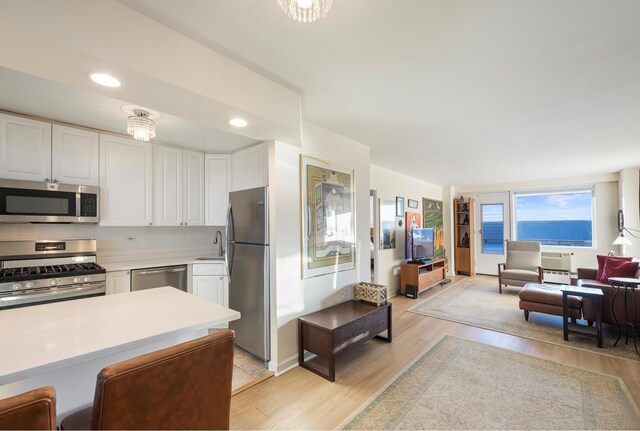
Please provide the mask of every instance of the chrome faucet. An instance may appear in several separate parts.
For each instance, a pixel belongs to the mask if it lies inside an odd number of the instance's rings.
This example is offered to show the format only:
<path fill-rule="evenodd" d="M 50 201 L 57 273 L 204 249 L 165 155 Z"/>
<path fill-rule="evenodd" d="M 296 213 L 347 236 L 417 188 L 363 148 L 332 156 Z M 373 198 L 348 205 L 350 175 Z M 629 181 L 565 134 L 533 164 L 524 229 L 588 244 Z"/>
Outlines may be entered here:
<path fill-rule="evenodd" d="M 215 236 L 213 243 L 214 244 L 218 244 L 219 250 L 219 256 L 223 258 L 225 251 L 223 247 L 222 240 L 222 234 L 220 230 L 217 230 Z"/>

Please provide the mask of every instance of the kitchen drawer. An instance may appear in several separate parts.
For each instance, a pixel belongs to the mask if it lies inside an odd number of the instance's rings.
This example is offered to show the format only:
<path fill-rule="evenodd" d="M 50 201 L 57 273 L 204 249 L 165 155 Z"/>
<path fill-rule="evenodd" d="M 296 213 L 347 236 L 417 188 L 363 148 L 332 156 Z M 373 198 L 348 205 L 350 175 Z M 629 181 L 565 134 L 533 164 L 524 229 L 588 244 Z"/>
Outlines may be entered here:
<path fill-rule="evenodd" d="M 226 276 L 226 267 L 224 262 L 213 262 L 209 263 L 193 263 L 193 275 L 219 275 Z"/>

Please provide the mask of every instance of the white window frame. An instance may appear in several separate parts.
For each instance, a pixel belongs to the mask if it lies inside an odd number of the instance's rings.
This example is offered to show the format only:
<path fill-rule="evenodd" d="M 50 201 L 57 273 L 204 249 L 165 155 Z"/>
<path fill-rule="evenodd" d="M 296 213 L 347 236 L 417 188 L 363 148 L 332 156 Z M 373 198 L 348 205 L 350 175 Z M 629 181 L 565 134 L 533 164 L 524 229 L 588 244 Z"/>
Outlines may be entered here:
<path fill-rule="evenodd" d="M 524 195 L 541 195 L 562 194 L 586 192 L 591 193 L 591 220 L 592 246 L 575 246 L 551 245 L 541 244 L 542 248 L 559 249 L 590 250 L 597 250 L 596 219 L 596 198 L 595 185 L 587 185 L 589 186 L 566 188 L 511 191 L 511 224 L 512 238 L 517 241 L 517 223 L 518 219 L 517 214 L 517 197 Z"/>

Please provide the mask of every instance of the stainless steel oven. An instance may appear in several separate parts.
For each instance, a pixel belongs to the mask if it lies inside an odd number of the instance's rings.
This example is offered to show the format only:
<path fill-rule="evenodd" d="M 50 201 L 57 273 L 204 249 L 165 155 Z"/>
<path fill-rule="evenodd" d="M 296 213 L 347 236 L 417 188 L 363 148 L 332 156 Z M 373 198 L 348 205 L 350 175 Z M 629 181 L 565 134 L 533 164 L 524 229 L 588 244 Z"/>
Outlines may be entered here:
<path fill-rule="evenodd" d="M 99 187 L 53 183 L 0 179 L 0 222 L 63 223 L 99 223 Z"/>

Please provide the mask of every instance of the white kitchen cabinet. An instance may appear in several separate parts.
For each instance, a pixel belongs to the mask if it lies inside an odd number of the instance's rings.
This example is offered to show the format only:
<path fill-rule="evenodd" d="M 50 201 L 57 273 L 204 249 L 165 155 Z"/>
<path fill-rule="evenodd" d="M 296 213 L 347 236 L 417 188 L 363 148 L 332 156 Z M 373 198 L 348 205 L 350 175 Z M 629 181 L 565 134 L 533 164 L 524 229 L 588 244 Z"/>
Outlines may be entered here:
<path fill-rule="evenodd" d="M 204 213 L 205 198 L 204 191 L 204 154 L 187 150 L 182 150 L 183 172 L 183 195 L 182 204 L 184 225 L 195 226 L 201 226 L 205 224 Z"/>
<path fill-rule="evenodd" d="M 152 225 L 152 183 L 153 179 L 152 166 L 152 144 L 145 142 L 100 133 L 100 185 L 101 189 L 100 216 L 100 226 L 133 226 Z"/>
<path fill-rule="evenodd" d="M 228 306 L 228 300 L 229 296 L 228 287 L 228 279 L 225 264 L 222 260 L 204 263 L 197 263 L 193 264 L 193 279 L 192 283 L 194 295 L 210 300 L 224 306 Z"/>
<path fill-rule="evenodd" d="M 267 149 L 266 144 L 258 144 L 258 145 L 236 152 L 232 154 L 232 183 L 233 191 L 249 189 L 268 185 L 267 173 L 268 169 Z"/>
<path fill-rule="evenodd" d="M 226 221 L 226 216 L 228 205 L 228 194 L 231 190 L 232 175 L 231 170 L 231 155 L 206 154 L 205 157 L 205 224 L 208 226 L 224 226 Z"/>
<path fill-rule="evenodd" d="M 99 134 L 92 131 L 53 124 L 52 131 L 51 172 L 51 177 L 54 181 L 62 183 L 95 186 L 99 185 Z"/>
<path fill-rule="evenodd" d="M 155 168 L 155 184 L 154 188 L 155 192 L 154 201 L 155 210 L 154 217 L 154 224 L 162 226 L 177 226 L 182 224 L 183 215 L 182 208 L 182 199 L 183 195 L 182 184 L 182 150 L 178 148 L 161 145 L 157 145 L 154 150 L 155 152 L 154 164 Z"/>
<path fill-rule="evenodd" d="M 164 226 L 176 226 L 180 225 L 191 226 L 204 225 L 204 154 L 163 145 L 156 145 L 154 163 L 155 168 L 154 205 L 154 224 Z"/>
<path fill-rule="evenodd" d="M 44 122 L 4 114 L 0 114 L 0 177 L 19 180 L 44 181 L 51 181 L 51 124 Z"/>
<path fill-rule="evenodd" d="M 208 300 L 223 306 L 228 307 L 228 277 L 221 275 L 217 276 L 195 276 L 193 279 L 193 293 L 194 295 Z"/>
<path fill-rule="evenodd" d="M 130 271 L 116 271 L 112 272 L 106 272 L 106 295 L 131 292 Z"/>

